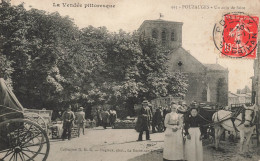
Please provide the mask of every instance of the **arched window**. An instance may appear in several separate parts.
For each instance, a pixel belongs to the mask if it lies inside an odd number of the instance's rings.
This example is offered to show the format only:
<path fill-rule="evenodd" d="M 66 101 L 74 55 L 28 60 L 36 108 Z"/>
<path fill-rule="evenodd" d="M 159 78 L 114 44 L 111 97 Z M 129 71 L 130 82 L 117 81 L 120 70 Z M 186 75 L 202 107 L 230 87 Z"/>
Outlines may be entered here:
<path fill-rule="evenodd" d="M 166 31 L 165 28 L 162 32 L 161 37 L 163 46 L 164 45 L 166 45 Z"/>
<path fill-rule="evenodd" d="M 174 31 L 172 31 L 171 34 L 171 41 L 176 41 L 175 35 L 176 36 Z"/>
<path fill-rule="evenodd" d="M 158 33 L 157 29 L 153 29 L 152 32 L 152 38 L 157 39 L 158 37 Z"/>

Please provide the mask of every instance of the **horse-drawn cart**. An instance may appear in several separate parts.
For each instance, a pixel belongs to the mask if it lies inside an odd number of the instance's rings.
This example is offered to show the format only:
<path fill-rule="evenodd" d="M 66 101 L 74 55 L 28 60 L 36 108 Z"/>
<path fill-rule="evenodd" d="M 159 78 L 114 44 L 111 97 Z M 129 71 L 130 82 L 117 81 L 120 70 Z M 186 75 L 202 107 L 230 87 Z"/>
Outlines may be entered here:
<path fill-rule="evenodd" d="M 50 145 L 48 137 L 46 131 L 37 123 L 25 118 L 23 108 L 11 90 L 6 86 L 4 79 L 0 78 L 0 161 L 25 161 L 30 160 L 41 161 L 46 161 L 49 153 Z"/>

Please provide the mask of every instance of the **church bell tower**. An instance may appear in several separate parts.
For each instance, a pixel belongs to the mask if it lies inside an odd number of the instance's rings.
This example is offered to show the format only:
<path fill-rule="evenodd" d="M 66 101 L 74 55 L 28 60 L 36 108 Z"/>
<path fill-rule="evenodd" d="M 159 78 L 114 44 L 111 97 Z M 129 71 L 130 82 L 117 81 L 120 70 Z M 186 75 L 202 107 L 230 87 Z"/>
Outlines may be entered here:
<path fill-rule="evenodd" d="M 163 46 L 165 46 L 170 49 L 174 49 L 178 48 L 182 46 L 182 27 L 183 23 L 181 22 L 167 21 L 160 19 L 156 19 L 158 20 L 145 20 L 139 28 L 138 31 L 139 31 L 141 36 L 144 37 L 157 39 Z"/>

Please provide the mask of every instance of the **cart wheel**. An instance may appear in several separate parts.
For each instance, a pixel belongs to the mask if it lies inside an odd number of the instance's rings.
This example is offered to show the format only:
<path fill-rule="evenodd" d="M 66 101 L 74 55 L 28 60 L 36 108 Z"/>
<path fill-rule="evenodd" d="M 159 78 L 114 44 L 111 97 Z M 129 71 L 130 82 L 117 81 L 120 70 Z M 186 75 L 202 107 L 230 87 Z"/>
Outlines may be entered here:
<path fill-rule="evenodd" d="M 49 153 L 50 145 L 49 140 L 45 131 L 38 124 L 26 119 L 11 119 L 0 123 L 0 161 L 46 161 Z"/>
<path fill-rule="evenodd" d="M 27 113 L 24 113 L 24 117 L 27 119 L 32 120 L 30 121 L 35 122 L 39 124 L 46 132 L 48 135 L 48 130 L 47 125 L 44 119 L 43 120 L 43 116 L 42 118 L 39 114 L 36 113 L 31 112 Z"/>

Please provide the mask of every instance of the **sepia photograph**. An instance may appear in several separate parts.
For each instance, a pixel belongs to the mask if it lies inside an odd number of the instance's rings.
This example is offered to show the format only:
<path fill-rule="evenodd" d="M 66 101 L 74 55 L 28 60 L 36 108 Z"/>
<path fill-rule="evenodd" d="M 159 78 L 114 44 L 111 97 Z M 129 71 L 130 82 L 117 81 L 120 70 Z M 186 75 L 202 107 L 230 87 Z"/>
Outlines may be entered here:
<path fill-rule="evenodd" d="M 0 0 L 0 161 L 260 161 L 260 63 L 259 32 L 260 0 L 255 0 L 181 0 L 23 0 Z"/>

